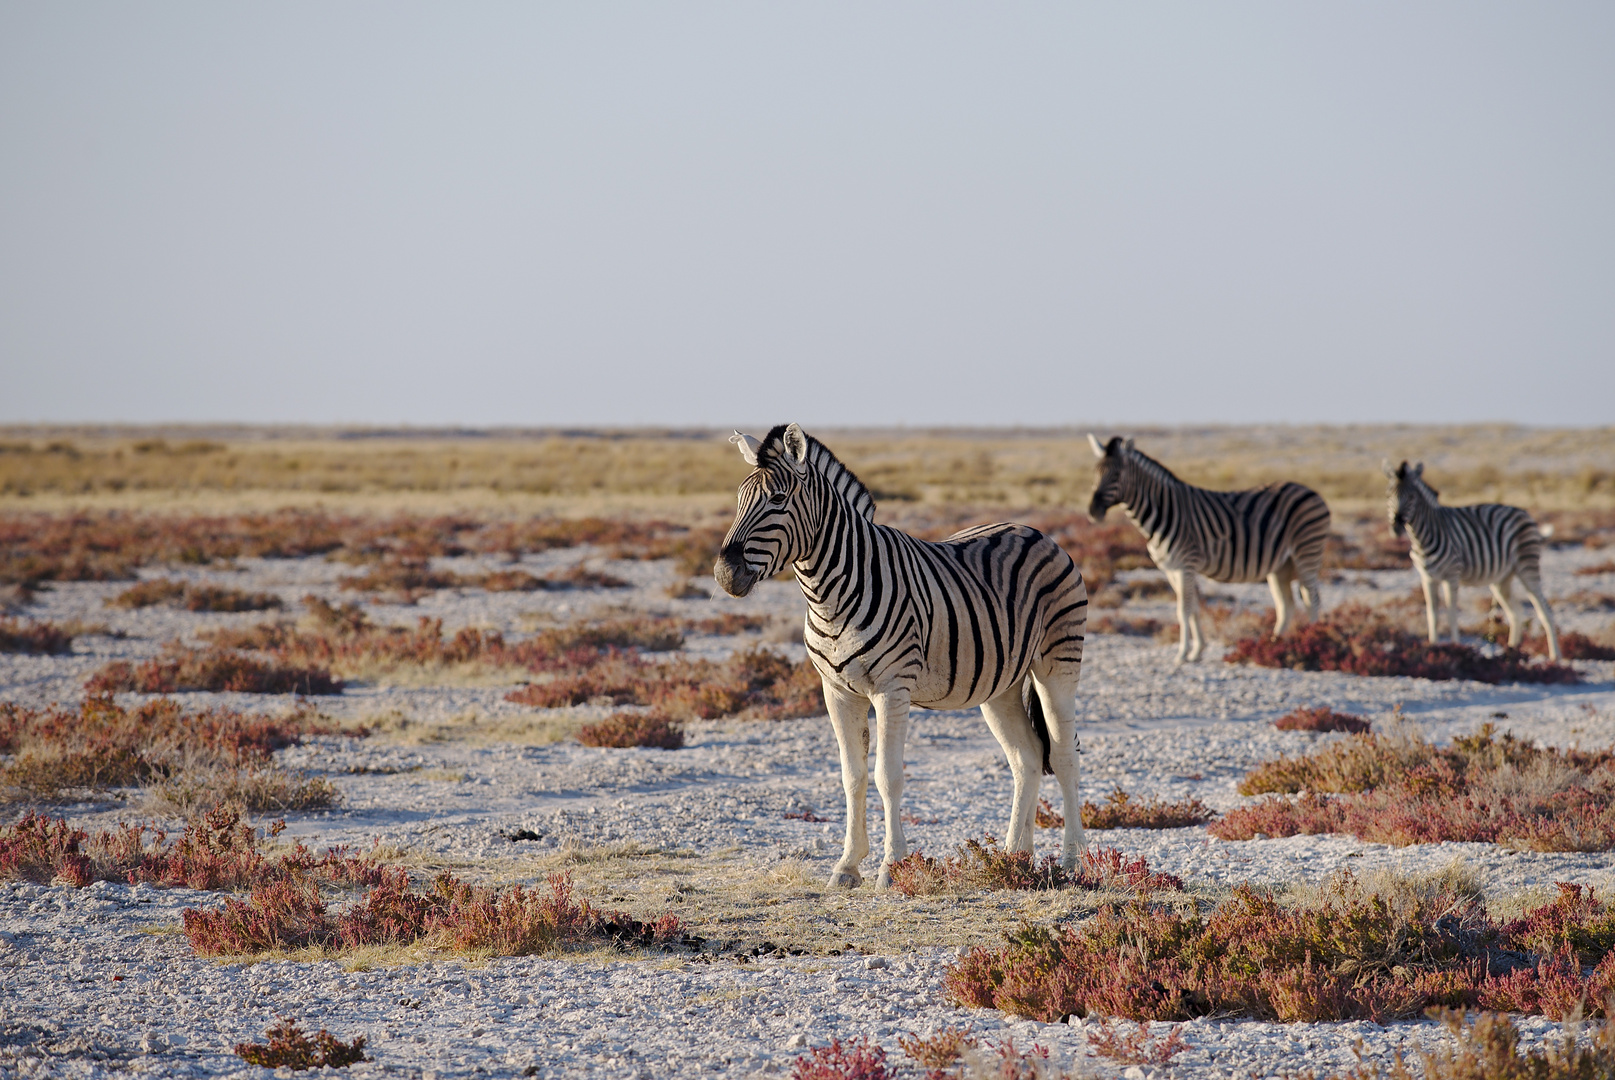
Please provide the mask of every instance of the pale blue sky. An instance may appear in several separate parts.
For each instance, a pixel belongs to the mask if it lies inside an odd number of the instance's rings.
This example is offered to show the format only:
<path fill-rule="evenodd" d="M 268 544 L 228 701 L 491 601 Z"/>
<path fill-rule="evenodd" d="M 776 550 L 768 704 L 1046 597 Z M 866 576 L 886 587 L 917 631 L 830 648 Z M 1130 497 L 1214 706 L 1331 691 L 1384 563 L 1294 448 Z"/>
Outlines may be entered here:
<path fill-rule="evenodd" d="M 1502 419 L 1541 424 L 1615 423 L 1615 6 L 1607 3 L 782 4 L 22 3 L 0 1 L 0 421 L 193 420 L 504 424 L 1059 424 L 1079 422 L 1414 421 Z"/>

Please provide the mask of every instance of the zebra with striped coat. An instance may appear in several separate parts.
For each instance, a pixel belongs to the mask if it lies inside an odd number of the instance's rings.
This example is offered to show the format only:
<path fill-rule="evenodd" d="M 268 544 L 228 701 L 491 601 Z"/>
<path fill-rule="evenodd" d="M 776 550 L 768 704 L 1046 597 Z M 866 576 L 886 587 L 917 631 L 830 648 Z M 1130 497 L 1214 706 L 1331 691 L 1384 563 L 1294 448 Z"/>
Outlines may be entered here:
<path fill-rule="evenodd" d="M 1218 492 L 1191 486 L 1117 435 L 1103 445 L 1090 433 L 1090 445 L 1097 458 L 1095 488 L 1088 511 L 1092 520 L 1101 522 L 1111 506 L 1120 505 L 1134 525 L 1145 535 L 1150 556 L 1166 575 L 1176 594 L 1180 637 L 1177 660 L 1198 661 L 1203 650 L 1196 574 L 1221 582 L 1251 582 L 1267 579 L 1276 607 L 1275 638 L 1284 634 L 1290 625 L 1292 604 L 1291 583 L 1297 581 L 1311 617 L 1316 618 L 1320 602 L 1318 578 L 1332 515 L 1323 499 L 1310 489 L 1291 481 L 1238 492 Z"/>
<path fill-rule="evenodd" d="M 869 852 L 866 817 L 871 704 L 875 712 L 876 785 L 885 811 L 885 848 L 876 888 L 890 885 L 890 866 L 908 853 L 900 816 L 904 745 L 910 708 L 962 709 L 980 705 L 987 724 L 1004 749 L 1015 784 L 1007 842 L 1010 851 L 1031 853 L 1038 785 L 1045 770 L 1056 776 L 1066 808 L 1061 863 L 1073 869 L 1086 846 L 1079 807 L 1075 702 L 1086 622 L 1087 594 L 1081 574 L 1066 551 L 1034 529 L 1012 523 L 978 526 L 930 543 L 872 521 L 875 506 L 869 490 L 822 444 L 794 424 L 775 427 L 760 441 L 737 432 L 733 440 L 753 470 L 740 486 L 736 519 L 714 564 L 715 581 L 731 596 L 746 596 L 755 584 L 791 566 L 808 603 L 804 632 L 808 655 L 821 677 L 827 709 L 839 746 L 848 817 L 843 852 L 830 877 L 830 886 L 852 888 L 862 883 L 859 865 Z"/>
<path fill-rule="evenodd" d="M 1481 504 L 1459 507 L 1440 506 L 1437 491 L 1422 478 L 1423 462 L 1410 467 L 1405 460 L 1394 470 L 1387 460 L 1381 466 L 1389 481 L 1387 511 L 1393 536 L 1409 535 L 1411 558 L 1420 576 L 1426 602 L 1429 641 L 1440 641 L 1437 584 L 1448 616 L 1452 642 L 1459 642 L 1457 595 L 1459 584 L 1487 584 L 1505 613 L 1509 626 L 1508 646 L 1517 648 L 1523 636 L 1522 616 L 1512 600 L 1512 583 L 1517 579 L 1525 589 L 1546 633 L 1552 662 L 1561 658 L 1556 624 L 1542 592 L 1540 574 L 1542 536 L 1532 517 L 1524 509 L 1500 504 Z"/>

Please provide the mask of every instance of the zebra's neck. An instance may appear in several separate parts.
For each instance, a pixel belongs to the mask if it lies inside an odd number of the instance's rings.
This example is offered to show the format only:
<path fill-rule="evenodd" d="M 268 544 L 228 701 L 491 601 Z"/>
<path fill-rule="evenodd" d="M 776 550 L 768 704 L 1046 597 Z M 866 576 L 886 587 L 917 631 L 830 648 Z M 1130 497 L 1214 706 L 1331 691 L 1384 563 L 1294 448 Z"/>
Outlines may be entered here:
<path fill-rule="evenodd" d="M 1134 450 L 1129 456 L 1120 476 L 1118 502 L 1136 526 L 1150 539 L 1154 539 L 1162 529 L 1165 511 L 1174 496 L 1189 487 L 1161 464 Z"/>
<path fill-rule="evenodd" d="M 814 540 L 808 553 L 793 564 L 798 583 L 808 603 L 813 620 L 823 627 L 837 627 L 859 605 L 862 595 L 860 566 L 878 541 L 876 534 L 885 528 L 874 523 L 865 513 L 863 507 L 842 497 L 830 478 L 819 477 L 815 486 L 817 518 L 808 525 Z"/>
<path fill-rule="evenodd" d="M 1441 517 L 1443 508 L 1438 505 L 1422 491 L 1416 490 L 1418 497 L 1408 500 L 1409 508 L 1403 517 L 1412 550 L 1421 556 L 1439 550 L 1443 531 Z"/>

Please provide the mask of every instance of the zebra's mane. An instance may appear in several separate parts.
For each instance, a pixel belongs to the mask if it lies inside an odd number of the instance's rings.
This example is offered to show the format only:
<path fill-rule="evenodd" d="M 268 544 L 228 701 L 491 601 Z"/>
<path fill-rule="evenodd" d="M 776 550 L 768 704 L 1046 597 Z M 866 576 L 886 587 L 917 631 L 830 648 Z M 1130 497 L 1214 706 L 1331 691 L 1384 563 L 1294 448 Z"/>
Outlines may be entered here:
<path fill-rule="evenodd" d="M 831 487 L 836 491 L 864 518 L 873 519 L 875 502 L 867 486 L 821 442 L 804 432 L 807 443 L 807 464 L 828 481 Z M 776 463 L 787 464 L 784 437 L 788 425 L 781 424 L 771 429 L 761 442 L 757 452 L 759 468 Z"/>
<path fill-rule="evenodd" d="M 1416 475 L 1409 471 L 1404 478 L 1405 482 L 1409 483 L 1418 494 L 1431 506 L 1439 506 L 1439 492 L 1423 479 L 1422 475 Z"/>
<path fill-rule="evenodd" d="M 1137 468 L 1157 480 L 1172 484 L 1179 484 L 1183 483 L 1169 468 L 1135 448 L 1125 452 L 1129 461 Z"/>

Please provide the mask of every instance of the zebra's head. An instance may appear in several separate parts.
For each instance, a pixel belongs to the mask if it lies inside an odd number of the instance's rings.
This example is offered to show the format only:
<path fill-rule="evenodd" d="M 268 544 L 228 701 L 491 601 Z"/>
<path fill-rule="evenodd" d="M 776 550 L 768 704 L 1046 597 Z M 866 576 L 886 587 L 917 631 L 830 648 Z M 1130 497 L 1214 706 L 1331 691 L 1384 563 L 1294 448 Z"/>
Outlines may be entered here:
<path fill-rule="evenodd" d="M 758 581 L 779 573 L 808 549 L 799 503 L 809 469 L 810 439 L 796 423 L 774 427 L 761 442 L 737 431 L 731 439 L 746 462 L 755 468 L 739 487 L 737 515 L 714 564 L 714 579 L 729 595 L 740 597 L 747 595 Z"/>
<path fill-rule="evenodd" d="M 1091 432 L 1088 437 L 1092 449 L 1098 460 L 1095 467 L 1095 486 L 1088 513 L 1095 523 L 1102 521 L 1110 508 L 1122 500 L 1122 475 L 1128 456 L 1133 450 L 1134 440 L 1115 436 L 1103 445 Z"/>
<path fill-rule="evenodd" d="M 1410 466 L 1406 459 L 1394 469 L 1388 460 L 1382 462 L 1382 470 L 1388 479 L 1387 514 L 1392 534 L 1396 538 L 1404 535 L 1408 521 L 1417 508 L 1435 505 L 1439 493 L 1422 479 L 1423 462 Z"/>

